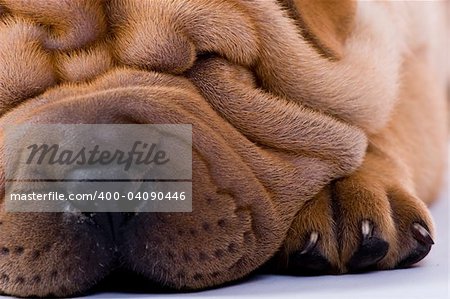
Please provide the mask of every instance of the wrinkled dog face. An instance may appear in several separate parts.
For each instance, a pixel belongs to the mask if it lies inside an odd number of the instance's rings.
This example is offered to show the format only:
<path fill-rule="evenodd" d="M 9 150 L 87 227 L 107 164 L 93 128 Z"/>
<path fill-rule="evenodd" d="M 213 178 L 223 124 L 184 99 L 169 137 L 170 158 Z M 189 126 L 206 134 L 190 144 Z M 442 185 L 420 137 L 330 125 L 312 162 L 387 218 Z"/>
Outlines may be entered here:
<path fill-rule="evenodd" d="M 216 285 L 243 277 L 269 259 L 280 246 L 294 216 L 303 203 L 334 178 L 348 174 L 361 163 L 366 145 L 364 130 L 371 131 L 383 125 L 391 108 L 395 92 L 396 50 L 390 48 L 374 53 L 374 60 L 389 69 L 374 68 L 367 55 L 373 47 L 371 38 L 358 39 L 359 35 L 374 36 L 377 28 L 353 27 L 354 6 L 345 0 L 334 3 L 342 18 L 331 19 L 329 28 L 339 25 L 348 28 L 340 32 L 315 30 L 314 14 L 303 1 L 197 1 L 175 0 L 137 1 L 117 0 L 105 2 L 92 0 L 63 1 L 51 0 L 45 2 L 5 0 L 0 5 L 0 125 L 3 130 L 13 124 L 30 123 L 188 123 L 193 125 L 193 213 L 144 213 L 130 216 L 122 215 L 23 214 L 0 213 L 0 287 L 3 292 L 23 296 L 67 295 L 86 290 L 108 274 L 118 263 L 159 283 L 177 288 L 200 288 Z M 362 44 L 340 61 L 346 40 Z M 322 19 L 329 20 L 329 8 L 319 6 L 318 13 Z M 374 69 L 370 77 L 358 76 L 364 69 Z M 309 33 L 301 36 L 294 18 Z M 119 228 L 112 235 L 108 222 L 115 222 Z M 353 87 L 339 88 L 341 82 L 354 82 Z M 0 182 L 4 189 L 4 172 L 2 168 Z M 7 158 L 4 153 L 0 157 L 2 166 Z"/>

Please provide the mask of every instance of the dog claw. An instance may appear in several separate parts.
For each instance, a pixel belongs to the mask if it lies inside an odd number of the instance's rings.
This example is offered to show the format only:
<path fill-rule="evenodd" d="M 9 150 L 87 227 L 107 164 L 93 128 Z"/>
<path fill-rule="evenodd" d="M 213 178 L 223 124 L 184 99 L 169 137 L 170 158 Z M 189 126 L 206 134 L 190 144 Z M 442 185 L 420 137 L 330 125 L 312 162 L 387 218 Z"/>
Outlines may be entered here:
<path fill-rule="evenodd" d="M 373 233 L 373 224 L 368 220 L 363 220 L 361 226 L 362 233 L 363 237 L 363 240 L 367 240 L 368 238 L 372 237 Z"/>
<path fill-rule="evenodd" d="M 332 271 L 332 266 L 330 262 L 324 257 L 320 251 L 316 248 L 318 243 L 319 237 L 319 233 L 315 231 L 310 234 L 309 240 L 302 251 L 297 251 L 291 255 L 289 265 L 290 273 L 296 275 L 313 275 L 324 274 Z"/>
<path fill-rule="evenodd" d="M 354 254 L 348 263 L 347 266 L 350 272 L 358 272 L 369 269 L 369 268 L 377 263 L 386 256 L 389 248 L 389 244 L 385 241 L 377 237 L 373 236 L 373 232 L 374 228 L 373 224 L 368 220 L 364 220 L 361 224 L 362 241 L 360 247 Z"/>
<path fill-rule="evenodd" d="M 397 266 L 401 268 L 412 266 L 411 265 L 415 264 L 427 256 L 434 242 L 429 231 L 425 227 L 418 223 L 414 223 L 412 226 L 412 231 L 413 235 L 417 241 L 417 246 L 410 254 L 410 255 L 403 259 Z"/>
<path fill-rule="evenodd" d="M 426 245 L 434 245 L 434 242 L 429 231 L 420 224 L 418 223 L 414 223 L 412 227 L 412 230 L 413 234 L 417 241 L 418 241 Z"/>
<path fill-rule="evenodd" d="M 315 231 L 311 233 L 310 238 L 308 242 L 304 248 L 300 253 L 302 255 L 307 253 L 314 249 L 317 244 L 317 243 L 319 236 L 318 232 L 315 232 Z"/>

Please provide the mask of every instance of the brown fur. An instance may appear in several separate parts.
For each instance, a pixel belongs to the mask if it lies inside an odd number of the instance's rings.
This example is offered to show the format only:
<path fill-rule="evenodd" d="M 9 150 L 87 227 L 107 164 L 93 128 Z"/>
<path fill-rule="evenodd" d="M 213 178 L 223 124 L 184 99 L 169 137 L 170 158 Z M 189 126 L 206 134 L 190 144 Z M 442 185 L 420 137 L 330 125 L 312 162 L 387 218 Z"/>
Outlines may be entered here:
<path fill-rule="evenodd" d="M 284 246 L 281 263 L 285 263 L 289 254 L 306 245 L 310 232 L 319 231 L 320 239 L 318 244 L 319 250 L 339 272 L 347 272 L 346 265 L 359 246 L 361 233 L 361 221 L 369 219 L 375 223 L 376 236 L 388 241 L 389 250 L 386 256 L 378 263 L 378 267 L 389 269 L 394 267 L 412 251 L 417 244 L 411 233 L 411 225 L 415 222 L 422 222 L 433 233 L 433 222 L 425 204 L 430 204 L 437 196 L 441 186 L 447 158 L 447 105 L 444 79 L 435 76 L 442 71 L 434 69 L 428 56 L 434 51 L 431 45 L 422 44 L 414 46 L 409 54 L 405 55 L 400 73 L 402 79 L 399 87 L 398 102 L 391 116 L 390 122 L 378 133 L 369 135 L 369 144 L 368 151 L 362 166 L 351 176 L 338 180 L 319 194 L 299 212 Z M 317 218 L 320 213 L 325 218 Z"/>
<path fill-rule="evenodd" d="M 445 87 L 448 73 L 439 71 L 439 42 L 422 40 L 409 31 L 429 23 L 406 14 L 401 4 L 356 4 L 351 1 L 321 1 L 319 6 L 300 0 L 206 0 L 98 1 L 94 0 L 48 1 L 43 6 L 34 1 L 0 0 L 0 134 L 14 123 L 193 123 L 193 213 L 138 214 L 123 227 L 121 239 L 115 244 L 98 229 L 74 215 L 56 214 L 12 214 L 0 212 L 0 290 L 9 294 L 24 296 L 68 295 L 86 290 L 108 274 L 116 263 L 116 245 L 124 266 L 162 284 L 181 289 L 195 289 L 212 286 L 241 278 L 260 266 L 281 249 L 276 261 L 283 268 L 290 265 L 288 256 L 304 247 L 310 232 L 319 232 L 318 250 L 340 272 L 347 272 L 347 263 L 360 244 L 360 222 L 368 219 L 374 224 L 376 236 L 389 242 L 389 253 L 377 264 L 377 268 L 393 268 L 416 247 L 410 226 L 419 221 L 432 231 L 433 225 L 424 202 L 430 203 L 439 189 L 445 157 L 446 142 Z M 4 170 L 0 169 L 0 182 L 4 189 Z M 0 165 L 8 158 L 0 154 Z"/>
<path fill-rule="evenodd" d="M 355 1 L 329 0 L 318 0 L 314 1 L 306 0 L 280 0 L 280 2 L 285 4 L 293 18 L 298 21 L 303 35 L 309 40 L 321 51 L 327 56 L 334 59 L 341 59 L 344 53 L 345 42 L 351 33 L 357 5 Z"/>

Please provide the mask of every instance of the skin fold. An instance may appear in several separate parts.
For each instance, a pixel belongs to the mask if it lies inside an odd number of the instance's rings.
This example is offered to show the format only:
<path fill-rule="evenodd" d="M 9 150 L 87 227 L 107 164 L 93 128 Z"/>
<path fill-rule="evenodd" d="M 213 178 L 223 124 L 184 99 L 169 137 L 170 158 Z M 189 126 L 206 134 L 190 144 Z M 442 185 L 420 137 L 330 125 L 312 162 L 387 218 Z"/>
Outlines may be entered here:
<path fill-rule="evenodd" d="M 3 198 L 0 207 L 0 291 L 17 296 L 67 296 L 87 291 L 118 267 L 135 272 L 159 284 L 182 290 L 198 289 L 215 286 L 242 278 L 267 262 L 271 270 L 297 274 L 310 273 L 342 273 L 410 266 L 425 257 L 432 245 L 433 224 L 425 203 L 431 203 L 439 190 L 446 157 L 447 120 L 446 97 L 448 73 L 440 64 L 447 54 L 439 36 L 446 36 L 445 11 L 436 4 L 336 1 L 273 0 L 142 0 L 98 0 L 50 1 L 0 0 L 0 187 L 4 194 L 6 153 L 4 142 L 4 131 L 13 124 L 74 123 L 125 124 L 189 123 L 193 125 L 193 213 L 140 213 L 123 222 L 113 238 L 99 219 L 67 213 L 5 213 Z"/>

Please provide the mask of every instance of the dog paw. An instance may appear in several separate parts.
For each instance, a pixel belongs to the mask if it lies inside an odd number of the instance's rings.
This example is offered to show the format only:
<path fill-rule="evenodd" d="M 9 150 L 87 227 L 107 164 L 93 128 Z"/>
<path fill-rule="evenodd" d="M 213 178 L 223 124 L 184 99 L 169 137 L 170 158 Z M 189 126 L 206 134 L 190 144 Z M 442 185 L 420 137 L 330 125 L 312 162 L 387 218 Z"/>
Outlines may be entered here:
<path fill-rule="evenodd" d="M 364 170 L 364 168 L 349 177 L 336 181 L 323 190 L 300 210 L 293 223 L 281 251 L 275 258 L 279 268 L 292 274 L 354 273 L 378 269 L 387 269 L 408 267 L 422 260 L 429 252 L 434 243 L 432 235 L 433 225 L 428 209 L 423 202 L 412 194 L 403 184 L 391 177 Z"/>

